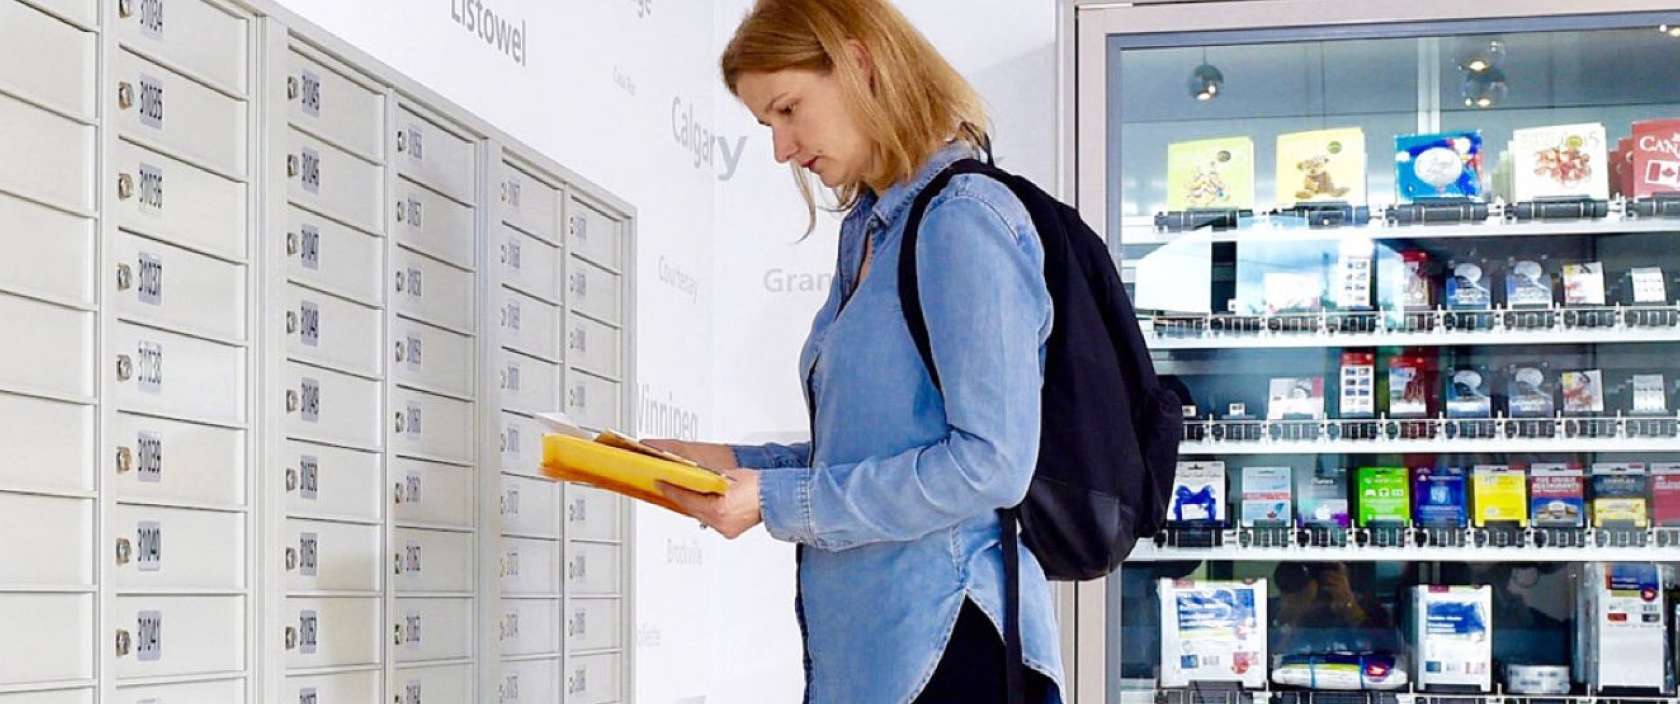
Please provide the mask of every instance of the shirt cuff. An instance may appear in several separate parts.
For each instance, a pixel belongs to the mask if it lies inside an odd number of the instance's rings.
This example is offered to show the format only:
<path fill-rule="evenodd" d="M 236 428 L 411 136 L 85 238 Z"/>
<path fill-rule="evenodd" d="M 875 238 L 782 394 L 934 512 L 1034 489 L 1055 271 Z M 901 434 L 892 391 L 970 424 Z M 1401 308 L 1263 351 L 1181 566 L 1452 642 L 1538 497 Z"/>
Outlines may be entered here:
<path fill-rule="evenodd" d="M 769 469 L 759 472 L 759 496 L 761 519 L 767 531 L 773 538 L 786 542 L 815 544 L 815 533 L 810 506 L 812 473 L 809 468 Z"/>
<path fill-rule="evenodd" d="M 748 445 L 729 445 L 736 461 L 737 466 L 741 468 L 754 469 L 770 468 L 775 466 L 775 457 L 762 446 Z"/>

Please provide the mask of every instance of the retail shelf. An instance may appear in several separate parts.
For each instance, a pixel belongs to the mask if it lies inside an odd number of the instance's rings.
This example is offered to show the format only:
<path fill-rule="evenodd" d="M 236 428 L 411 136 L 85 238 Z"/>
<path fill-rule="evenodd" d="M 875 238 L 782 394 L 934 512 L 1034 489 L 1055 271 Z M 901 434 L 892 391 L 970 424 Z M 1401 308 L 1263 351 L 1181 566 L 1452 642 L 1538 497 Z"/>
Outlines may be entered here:
<path fill-rule="evenodd" d="M 1458 346 L 1511 346 L 1680 342 L 1680 328 L 1669 327 L 1651 328 L 1616 326 L 1603 328 L 1560 328 L 1536 330 L 1509 330 L 1469 331 L 1443 330 L 1432 332 L 1381 331 L 1365 333 L 1306 333 L 1210 334 L 1198 336 L 1179 336 L 1148 334 L 1147 343 L 1150 349 L 1161 351 L 1251 349 L 1295 349 L 1341 347 L 1435 347 Z M 1203 316 L 1201 320 L 1209 324 L 1217 316 Z"/>
<path fill-rule="evenodd" d="M 1251 224 L 1234 229 L 1169 232 L 1156 229 L 1150 218 L 1129 218 L 1121 227 L 1119 244 L 1123 246 L 1164 245 L 1177 242 L 1201 243 L 1335 241 L 1357 236 L 1377 240 L 1403 240 L 1502 237 L 1579 236 L 1656 233 L 1680 233 L 1680 220 L 1613 217 L 1561 222 L 1508 222 L 1492 218 L 1480 223 L 1390 226 L 1378 220 L 1364 226 L 1309 228 L 1297 221 L 1258 218 Z"/>
<path fill-rule="evenodd" d="M 1152 680 L 1128 677 L 1120 686 L 1117 700 L 1123 704 L 1265 704 L 1269 702 L 1280 704 L 1612 704 L 1680 704 L 1676 697 L 1655 695 L 1515 694 L 1497 691 L 1483 694 L 1430 692 L 1419 691 L 1409 686 L 1398 690 L 1339 690 L 1275 689 L 1244 690 L 1227 683 L 1212 683 L 1207 687 L 1160 687 Z"/>
<path fill-rule="evenodd" d="M 1525 545 L 1501 546 L 1468 544 L 1460 545 L 1411 545 L 1387 547 L 1350 542 L 1340 545 L 1317 545 L 1295 544 L 1265 547 L 1253 544 L 1243 544 L 1234 538 L 1238 531 L 1226 530 L 1229 541 L 1214 547 L 1180 547 L 1140 541 L 1127 558 L 1127 562 L 1203 561 L 1223 562 L 1246 561 L 1377 562 L 1402 561 L 1502 563 L 1605 561 L 1616 562 L 1680 562 L 1680 545 L 1649 543 L 1643 546 L 1599 546 L 1590 533 L 1585 545 L 1568 547 Z"/>
<path fill-rule="evenodd" d="M 1651 417 L 1606 416 L 1563 418 L 1426 419 L 1254 420 L 1186 420 L 1184 440 L 1179 445 L 1180 455 L 1389 454 L 1613 452 L 1680 452 L 1680 420 L 1673 416 Z"/>

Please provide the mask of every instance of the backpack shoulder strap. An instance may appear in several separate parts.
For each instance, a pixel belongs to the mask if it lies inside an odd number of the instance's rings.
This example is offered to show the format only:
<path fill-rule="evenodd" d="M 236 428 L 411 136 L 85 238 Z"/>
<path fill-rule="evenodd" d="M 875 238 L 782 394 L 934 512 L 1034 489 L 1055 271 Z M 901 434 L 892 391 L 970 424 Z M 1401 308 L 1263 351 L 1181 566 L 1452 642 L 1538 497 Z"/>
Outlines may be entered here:
<path fill-rule="evenodd" d="M 899 298 L 907 326 L 936 390 L 942 390 L 939 374 L 932 355 L 929 335 L 920 301 L 917 268 L 917 244 L 921 222 L 930 203 L 949 183 L 952 178 L 961 174 L 974 173 L 990 176 L 1005 184 L 1009 183 L 996 168 L 974 159 L 965 159 L 953 163 L 937 176 L 916 196 L 911 206 L 901 242 L 897 273 Z"/>

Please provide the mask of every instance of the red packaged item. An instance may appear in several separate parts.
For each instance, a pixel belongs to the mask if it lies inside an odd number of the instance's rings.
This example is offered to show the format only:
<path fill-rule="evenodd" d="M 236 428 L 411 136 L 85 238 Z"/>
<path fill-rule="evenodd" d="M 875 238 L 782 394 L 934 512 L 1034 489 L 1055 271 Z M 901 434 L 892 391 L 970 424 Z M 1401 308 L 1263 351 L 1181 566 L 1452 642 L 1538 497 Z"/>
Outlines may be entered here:
<path fill-rule="evenodd" d="M 1680 526 L 1680 463 L 1653 463 L 1651 467 L 1652 479 L 1651 513 L 1654 524 L 1661 527 Z"/>
<path fill-rule="evenodd" d="M 1433 386 L 1422 355 L 1406 354 L 1393 357 L 1389 360 L 1388 385 L 1388 416 L 1395 418 L 1422 418 L 1431 416 L 1431 390 Z"/>
<path fill-rule="evenodd" d="M 1631 139 L 1633 148 L 1632 189 L 1628 196 L 1638 198 L 1648 197 L 1661 193 L 1680 193 L 1680 118 L 1637 122 L 1633 124 Z"/>
<path fill-rule="evenodd" d="M 1609 163 L 1611 182 L 1611 194 L 1613 198 L 1619 196 L 1633 198 L 1633 162 L 1634 158 L 1633 137 L 1622 137 L 1609 157 Z"/>

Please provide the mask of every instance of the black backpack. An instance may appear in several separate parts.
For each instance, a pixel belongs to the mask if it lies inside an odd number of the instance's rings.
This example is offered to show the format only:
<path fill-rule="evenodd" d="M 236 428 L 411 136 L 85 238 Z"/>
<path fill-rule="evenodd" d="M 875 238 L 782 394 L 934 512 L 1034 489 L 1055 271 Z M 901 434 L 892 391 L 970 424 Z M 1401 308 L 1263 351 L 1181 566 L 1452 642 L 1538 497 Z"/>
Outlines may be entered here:
<path fill-rule="evenodd" d="M 916 196 L 905 228 L 898 266 L 899 295 L 906 322 L 935 387 L 941 388 L 920 303 L 916 266 L 916 243 L 921 220 L 930 201 L 958 174 L 980 174 L 1003 183 L 1024 203 L 1045 250 L 1044 275 L 1053 303 L 1054 323 L 1047 343 L 1042 401 L 1042 429 L 1036 469 L 1028 494 L 1020 506 L 1000 510 L 1006 578 L 1006 634 L 1012 702 L 1020 692 L 1017 520 L 1024 540 L 1052 580 L 1088 580 L 1109 574 L 1129 554 L 1138 538 L 1151 537 L 1164 525 L 1182 431 L 1182 401 L 1158 381 L 1133 308 L 1103 240 L 1071 209 L 1028 180 L 972 158 L 951 164 Z"/>

